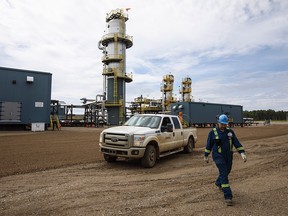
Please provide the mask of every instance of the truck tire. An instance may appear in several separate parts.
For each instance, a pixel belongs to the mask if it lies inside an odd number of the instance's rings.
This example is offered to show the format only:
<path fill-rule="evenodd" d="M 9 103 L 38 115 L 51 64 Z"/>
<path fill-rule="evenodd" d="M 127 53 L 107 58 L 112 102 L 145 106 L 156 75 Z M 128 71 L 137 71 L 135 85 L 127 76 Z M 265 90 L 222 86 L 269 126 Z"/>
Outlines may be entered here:
<path fill-rule="evenodd" d="M 104 154 L 104 158 L 107 162 L 111 163 L 109 162 L 114 162 L 118 159 L 117 158 L 116 156 L 112 156 L 110 155 Z"/>
<path fill-rule="evenodd" d="M 151 168 L 155 165 L 157 157 L 156 154 L 157 154 L 156 151 L 155 147 L 152 145 L 148 145 L 146 148 L 145 153 L 142 159 L 141 160 L 141 165 L 146 168 Z"/>
<path fill-rule="evenodd" d="M 184 148 L 184 152 L 187 153 L 191 153 L 193 151 L 194 145 L 194 141 L 193 137 L 189 137 L 187 144 Z"/>

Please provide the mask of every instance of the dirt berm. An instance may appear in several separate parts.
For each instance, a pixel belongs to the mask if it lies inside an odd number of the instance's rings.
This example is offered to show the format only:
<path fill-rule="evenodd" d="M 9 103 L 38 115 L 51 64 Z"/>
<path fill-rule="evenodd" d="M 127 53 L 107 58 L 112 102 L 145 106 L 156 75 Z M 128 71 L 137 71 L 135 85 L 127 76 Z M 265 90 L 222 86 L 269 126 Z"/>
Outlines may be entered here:
<path fill-rule="evenodd" d="M 209 164 L 204 163 L 203 154 L 205 143 L 209 128 L 202 128 L 198 129 L 199 140 L 194 151 L 191 155 L 185 154 L 178 154 L 169 156 L 158 161 L 155 167 L 151 169 L 142 168 L 139 162 L 122 160 L 109 164 L 104 161 L 98 149 L 99 135 L 102 129 L 92 128 L 64 128 L 60 131 L 33 132 L 27 131 L 0 132 L 0 215 L 137 215 L 141 216 L 162 215 L 264 215 L 288 215 L 288 124 L 273 124 L 269 126 L 258 125 L 254 127 L 234 128 L 235 132 L 247 151 L 248 160 L 245 164 L 237 153 L 234 154 L 233 170 L 230 176 L 230 182 L 234 195 L 234 206 L 228 207 L 224 204 L 223 195 L 213 184 L 217 175 L 217 170 L 211 159 Z"/>

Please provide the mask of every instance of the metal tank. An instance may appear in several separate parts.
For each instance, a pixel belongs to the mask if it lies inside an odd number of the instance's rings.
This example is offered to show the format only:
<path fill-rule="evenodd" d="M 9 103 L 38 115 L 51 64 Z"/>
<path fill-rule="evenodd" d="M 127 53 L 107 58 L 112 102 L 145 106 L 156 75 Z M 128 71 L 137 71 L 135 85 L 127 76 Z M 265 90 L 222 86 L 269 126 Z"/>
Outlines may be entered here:
<path fill-rule="evenodd" d="M 182 81 L 181 89 L 179 91 L 180 95 L 181 93 L 182 101 L 185 102 L 191 102 L 192 86 L 191 88 L 192 83 L 192 79 L 188 76 L 182 79 Z"/>
<path fill-rule="evenodd" d="M 128 19 L 127 9 L 116 9 L 107 14 L 106 19 L 106 33 L 99 42 L 98 48 L 102 50 L 103 55 L 102 59 L 103 65 L 103 94 L 106 98 L 105 105 L 108 115 L 108 124 L 115 125 L 119 125 L 125 121 L 126 111 L 125 102 L 126 104 L 126 82 L 132 82 L 132 74 L 126 73 L 126 49 L 132 47 L 133 43 L 132 37 L 126 34 L 126 22 Z"/>
<path fill-rule="evenodd" d="M 175 102 L 175 100 L 173 96 L 173 90 L 174 80 L 174 76 L 171 74 L 167 74 L 169 75 L 164 75 L 163 78 L 161 90 L 162 94 L 162 111 L 168 111 L 168 108 L 170 108 L 170 103 Z"/>

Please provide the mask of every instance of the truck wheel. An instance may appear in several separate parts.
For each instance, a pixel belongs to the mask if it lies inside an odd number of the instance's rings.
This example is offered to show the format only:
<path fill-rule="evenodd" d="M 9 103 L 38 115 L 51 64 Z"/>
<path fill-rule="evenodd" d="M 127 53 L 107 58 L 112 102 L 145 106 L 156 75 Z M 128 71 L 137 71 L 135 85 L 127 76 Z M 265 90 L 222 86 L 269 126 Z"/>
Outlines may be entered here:
<path fill-rule="evenodd" d="M 194 145 L 194 141 L 193 137 L 189 137 L 187 144 L 184 148 L 184 152 L 187 153 L 191 153 L 193 151 Z"/>
<path fill-rule="evenodd" d="M 154 146 L 152 145 L 148 145 L 146 148 L 145 153 L 142 159 L 141 160 L 141 164 L 142 166 L 147 168 L 151 168 L 155 165 L 156 161 L 156 150 Z"/>
<path fill-rule="evenodd" d="M 110 155 L 104 154 L 104 159 L 108 162 L 114 162 L 118 159 L 117 158 L 116 156 L 112 156 Z"/>

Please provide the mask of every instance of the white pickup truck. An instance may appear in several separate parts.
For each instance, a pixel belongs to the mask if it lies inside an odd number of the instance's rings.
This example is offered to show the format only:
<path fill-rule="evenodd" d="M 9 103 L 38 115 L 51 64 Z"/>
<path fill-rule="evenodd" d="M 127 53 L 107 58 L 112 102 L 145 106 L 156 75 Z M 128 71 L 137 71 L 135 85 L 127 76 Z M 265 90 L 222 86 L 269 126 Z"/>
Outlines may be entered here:
<path fill-rule="evenodd" d="M 108 162 L 115 162 L 119 156 L 129 159 L 141 159 L 142 166 L 150 168 L 154 166 L 158 158 L 182 151 L 187 153 L 191 153 L 197 140 L 197 128 L 183 128 L 178 116 L 162 114 L 140 114 L 132 116 L 123 126 L 113 127 L 103 130 L 100 136 L 100 152 L 104 154 L 104 159 Z"/>

